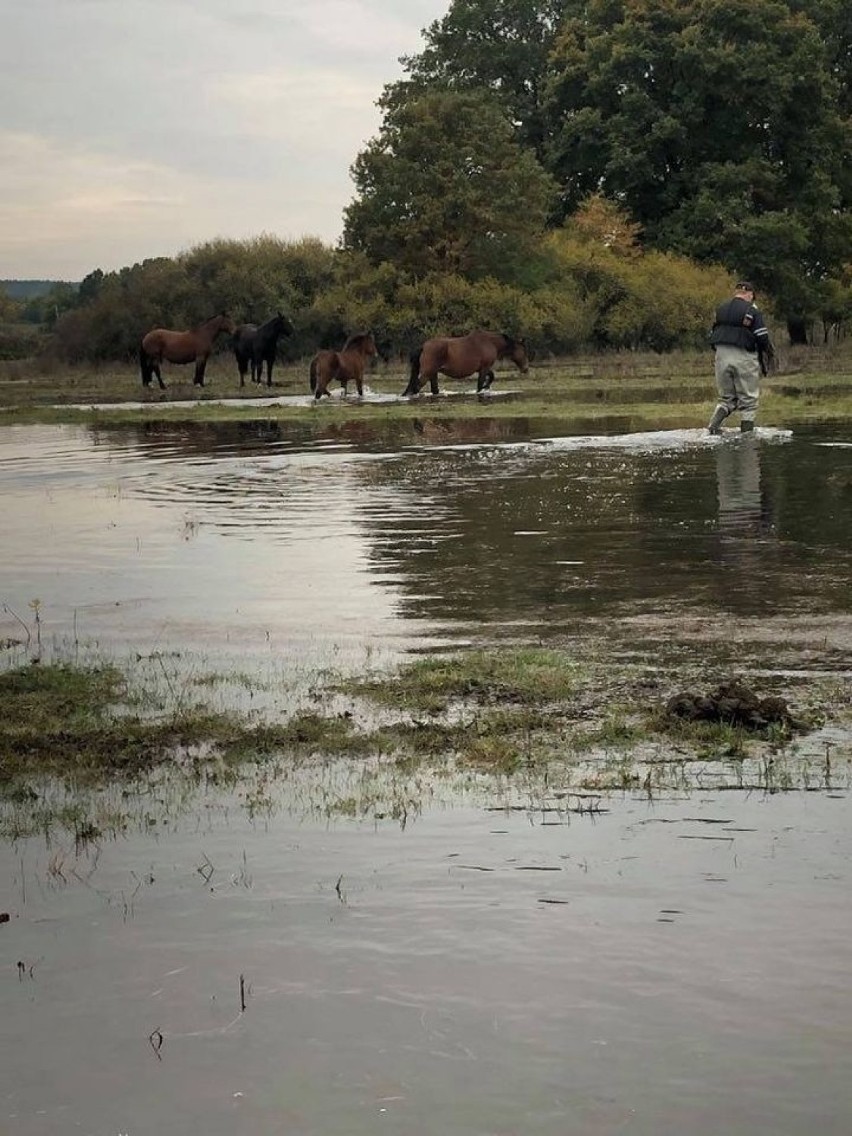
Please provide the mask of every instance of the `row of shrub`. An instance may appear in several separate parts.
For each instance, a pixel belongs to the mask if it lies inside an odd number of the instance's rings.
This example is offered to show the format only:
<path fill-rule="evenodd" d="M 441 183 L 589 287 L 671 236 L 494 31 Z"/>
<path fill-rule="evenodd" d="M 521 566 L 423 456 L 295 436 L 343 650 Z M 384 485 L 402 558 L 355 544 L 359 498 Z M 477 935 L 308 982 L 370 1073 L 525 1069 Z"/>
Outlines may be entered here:
<path fill-rule="evenodd" d="M 640 249 L 634 230 L 612 209 L 593 201 L 562 228 L 543 237 L 538 257 L 526 267 L 524 288 L 495 281 L 434 274 L 418 278 L 390 263 L 372 265 L 360 254 L 335 249 L 314 238 L 288 242 L 269 235 L 243 241 L 215 239 L 172 258 L 153 258 L 112 273 L 93 272 L 70 294 L 62 293 L 67 311 L 56 310 L 43 350 L 58 360 L 71 363 L 135 359 L 142 335 L 153 326 L 188 328 L 222 310 L 238 322 L 262 323 L 281 309 L 290 319 L 296 331 L 280 345 L 283 358 L 301 359 L 321 347 L 338 346 L 353 331 L 369 329 L 400 356 L 431 334 L 462 334 L 478 326 L 526 337 L 537 353 L 558 355 L 593 349 L 648 349 L 657 351 L 706 345 L 714 308 L 729 292 L 733 281 L 725 268 L 700 265 L 684 257 Z"/>

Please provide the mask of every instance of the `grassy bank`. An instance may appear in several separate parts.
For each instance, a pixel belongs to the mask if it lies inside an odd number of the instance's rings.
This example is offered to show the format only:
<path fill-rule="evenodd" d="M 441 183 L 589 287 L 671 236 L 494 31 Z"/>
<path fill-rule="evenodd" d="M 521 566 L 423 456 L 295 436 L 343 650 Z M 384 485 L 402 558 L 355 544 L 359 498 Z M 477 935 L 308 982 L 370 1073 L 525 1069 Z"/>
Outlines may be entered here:
<path fill-rule="evenodd" d="M 710 352 L 685 352 L 666 355 L 623 353 L 557 360 L 536 360 L 527 376 L 499 364 L 494 397 L 472 395 L 473 382 L 441 379 L 442 396 L 380 402 L 340 397 L 336 386 L 333 398 L 315 406 L 309 397 L 306 362 L 279 368 L 272 388 L 249 385 L 240 389 L 232 359 L 223 355 L 211 362 L 205 388 L 193 387 L 189 368 L 170 367 L 167 390 L 143 389 L 134 366 L 45 369 L 33 361 L 0 365 L 0 424 L 51 422 L 225 421 L 258 419 L 303 423 L 309 429 L 321 430 L 330 421 L 368 420 L 376 424 L 427 417 L 551 419 L 562 423 L 593 422 L 616 417 L 638 428 L 699 425 L 704 422 L 714 398 Z M 800 349 L 783 354 L 780 372 L 764 380 L 760 416 L 766 425 L 786 425 L 811 418 L 834 419 L 852 417 L 852 350 Z M 367 375 L 367 387 L 372 394 L 399 396 L 407 379 L 404 363 L 380 363 Z M 252 405 L 268 398 L 298 399 L 297 405 Z"/>

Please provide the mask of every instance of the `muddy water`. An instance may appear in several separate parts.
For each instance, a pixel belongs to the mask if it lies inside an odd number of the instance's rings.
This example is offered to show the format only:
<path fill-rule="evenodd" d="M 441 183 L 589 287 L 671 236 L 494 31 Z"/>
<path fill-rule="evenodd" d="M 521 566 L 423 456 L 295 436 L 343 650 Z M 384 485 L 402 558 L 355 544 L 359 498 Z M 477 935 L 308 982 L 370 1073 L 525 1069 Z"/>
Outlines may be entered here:
<path fill-rule="evenodd" d="M 848 977 L 850 932 L 848 801 L 827 795 L 793 794 L 767 798 L 729 794 L 718 800 L 612 801 L 609 812 L 592 818 L 470 806 L 430 810 L 411 825 L 320 824 L 282 813 L 254 826 L 224 803 L 187 827 L 83 852 L 25 844 L 6 857 L 4 898 L 14 918 L 1 928 L 4 1059 L 0 1073 L 0 1127 L 11 1136 L 51 1136 L 58 1132 L 196 1135 L 432 1133 L 484 1134 L 631 1133 L 847 1133 L 852 1117 L 852 997 Z"/>
<path fill-rule="evenodd" d="M 708 790 L 650 800 L 618 795 L 592 816 L 566 812 L 542 791 L 525 802 L 507 786 L 447 788 L 401 823 L 323 818 L 323 787 L 288 780 L 269 787 L 261 814 L 244 807 L 248 789 L 208 797 L 163 823 L 154 794 L 139 800 L 140 822 L 119 839 L 76 848 L 73 838 L 31 839 L 0 847 L 0 1032 L 0 1130 L 13 1136 L 194 1134 L 528 1133 L 848 1133 L 852 1124 L 852 1031 L 849 797 L 842 790 L 768 795 Z M 366 650 L 388 653 L 520 627 L 546 633 L 589 615 L 613 617 L 659 609 L 721 615 L 848 614 L 852 431 L 710 439 L 696 431 L 558 438 L 543 424 L 423 422 L 392 439 L 359 423 L 318 438 L 283 433 L 273 424 L 152 430 L 15 429 L 0 433 L 2 637 L 35 632 L 30 601 L 38 597 L 44 642 L 91 641 L 110 652 L 170 650 L 246 666 L 360 665 Z"/>
<path fill-rule="evenodd" d="M 30 623 L 30 603 L 38 598 L 44 639 L 93 641 L 108 649 L 209 651 L 213 656 L 287 657 L 307 663 L 360 660 L 366 643 L 376 651 L 515 626 L 547 634 L 576 617 L 648 611 L 751 614 L 848 610 L 852 530 L 847 522 L 852 486 L 852 455 L 846 434 L 761 430 L 755 438 L 708 439 L 701 430 L 586 437 L 540 437 L 533 423 L 423 420 L 387 437 L 358 421 L 316 440 L 285 433 L 276 423 L 144 429 L 20 428 L 0 432 L 0 482 L 4 515 L 0 594 L 10 610 Z M 8 612 L 0 616 L 0 636 L 16 636 L 21 630 Z"/>

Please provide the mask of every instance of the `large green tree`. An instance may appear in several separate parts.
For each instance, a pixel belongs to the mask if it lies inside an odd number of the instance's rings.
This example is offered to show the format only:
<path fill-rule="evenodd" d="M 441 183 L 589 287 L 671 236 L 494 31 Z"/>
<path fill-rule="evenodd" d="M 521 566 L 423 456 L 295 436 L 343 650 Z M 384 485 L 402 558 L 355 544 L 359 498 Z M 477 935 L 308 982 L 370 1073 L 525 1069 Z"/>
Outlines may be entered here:
<path fill-rule="evenodd" d="M 601 191 L 624 206 L 643 227 L 646 243 L 747 272 L 778 296 L 787 316 L 804 315 L 816 283 L 837 272 L 852 253 L 849 155 L 850 125 L 844 104 L 844 31 L 839 7 L 831 2 L 795 5 L 775 0 L 590 0 L 583 14 L 565 19 L 552 55 L 548 110 L 552 126 L 549 166 L 562 187 L 564 213 L 569 214 L 587 193 Z"/>
<path fill-rule="evenodd" d="M 549 57 L 559 25 L 568 9 L 582 9 L 579 0 L 452 0 L 446 15 L 432 23 L 423 33 L 426 45 L 420 54 L 403 57 L 402 62 L 408 74 L 405 78 L 386 88 L 379 104 L 387 111 L 421 95 L 424 90 L 442 86 L 458 90 L 485 89 L 499 97 L 522 142 L 532 147 L 539 158 L 543 157 L 547 128 L 542 106 L 543 91 Z"/>
<path fill-rule="evenodd" d="M 356 159 L 352 171 L 358 195 L 345 211 L 344 245 L 365 254 L 374 265 L 389 260 L 417 276 L 438 270 L 470 277 L 492 276 L 502 280 L 518 280 L 527 269 L 555 199 L 556 187 L 529 149 L 519 144 L 499 102 L 488 92 L 432 89 L 387 111 L 379 134 Z"/>

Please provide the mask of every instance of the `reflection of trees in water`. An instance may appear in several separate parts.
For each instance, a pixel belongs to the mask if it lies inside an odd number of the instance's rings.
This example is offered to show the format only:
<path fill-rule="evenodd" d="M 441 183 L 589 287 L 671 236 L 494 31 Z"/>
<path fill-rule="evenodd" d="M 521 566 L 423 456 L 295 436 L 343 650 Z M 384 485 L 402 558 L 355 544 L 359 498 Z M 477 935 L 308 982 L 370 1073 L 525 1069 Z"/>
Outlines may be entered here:
<path fill-rule="evenodd" d="M 640 605 L 656 613 L 703 605 L 712 610 L 783 610 L 791 604 L 847 608 L 852 451 L 823 450 L 814 445 L 766 445 L 755 438 L 735 438 L 717 446 L 656 453 L 599 449 L 507 448 L 505 444 L 555 434 L 543 420 L 460 418 L 426 414 L 400 422 L 367 415 L 362 418 L 293 423 L 273 421 L 189 424 L 157 423 L 93 430 L 98 445 L 114 445 L 142 459 L 208 457 L 210 468 L 204 475 L 178 463 L 172 476 L 146 480 L 145 489 L 216 514 L 203 520 L 251 539 L 313 538 L 319 525 L 327 539 L 339 532 L 364 543 L 369 582 L 389 581 L 402 593 L 405 614 L 437 621 L 547 623 Z M 325 458 L 322 443 L 382 453 L 382 460 Z M 253 466 L 252 456 L 313 453 L 309 463 Z M 240 457 L 239 467 L 215 464 L 217 457 Z"/>
<path fill-rule="evenodd" d="M 797 610 L 848 610 L 850 603 L 849 575 L 852 568 L 852 534 L 847 519 L 852 508 L 852 451 L 828 449 L 803 439 L 799 444 L 765 445 L 755 438 L 738 438 L 716 448 L 718 499 L 718 553 L 722 602 L 736 610 L 776 610 L 781 602 L 795 603 Z"/>
<path fill-rule="evenodd" d="M 789 445 L 764 446 L 755 439 L 742 438 L 717 447 L 654 454 L 590 449 L 529 451 L 423 453 L 388 464 L 360 466 L 359 476 L 368 490 L 396 490 L 396 503 L 385 513 L 368 509 L 369 492 L 361 499 L 364 521 L 373 536 L 371 562 L 395 577 L 405 596 L 408 613 L 434 619 L 541 624 L 587 613 L 609 613 L 631 606 L 662 613 L 687 607 L 755 612 L 848 607 L 850 598 L 832 567 L 835 557 L 848 564 L 852 534 L 846 530 L 831 559 L 819 561 L 817 547 L 833 507 L 823 502 L 817 514 L 808 514 L 801 488 L 813 482 L 814 446 L 793 455 Z M 787 526 L 802 534 L 793 542 L 784 530 Z M 769 476 L 762 476 L 761 463 L 768 454 Z"/>
<path fill-rule="evenodd" d="M 372 562 L 399 579 L 412 614 L 453 620 L 539 623 L 602 610 L 639 598 L 664 602 L 670 591 L 670 577 L 660 571 L 662 562 L 675 556 L 670 524 L 665 531 L 643 501 L 648 481 L 668 459 L 595 450 L 556 453 L 544 448 L 539 455 L 526 449 L 516 455 L 502 451 L 497 459 L 486 451 L 420 454 L 387 465 L 362 467 L 359 473 L 372 490 L 392 484 L 410 500 L 396 505 L 392 515 L 372 515 L 365 503 L 366 520 L 373 533 Z"/>
<path fill-rule="evenodd" d="M 264 420 L 222 422 L 178 422 L 166 420 L 150 420 L 138 424 L 94 425 L 89 430 L 95 446 L 115 447 L 132 452 L 137 452 L 152 460 L 173 460 L 176 454 L 192 457 L 251 451 L 260 452 L 273 452 L 285 440 L 292 442 L 311 439 L 311 431 L 305 427 L 292 432 L 282 428 L 282 423 L 272 419 Z"/>

